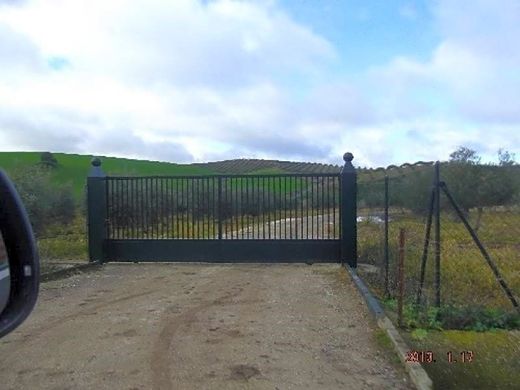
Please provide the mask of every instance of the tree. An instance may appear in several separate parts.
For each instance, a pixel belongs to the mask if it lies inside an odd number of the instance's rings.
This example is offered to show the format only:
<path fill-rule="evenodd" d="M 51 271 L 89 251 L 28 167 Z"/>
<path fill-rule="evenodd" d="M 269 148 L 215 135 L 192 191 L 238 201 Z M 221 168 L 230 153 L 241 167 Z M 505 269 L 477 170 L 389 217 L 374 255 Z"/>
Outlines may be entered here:
<path fill-rule="evenodd" d="M 51 152 L 43 152 L 40 156 L 40 165 L 46 167 L 51 168 L 55 168 L 58 166 L 58 162 L 54 156 Z"/>
<path fill-rule="evenodd" d="M 515 154 L 503 149 L 504 148 L 500 148 L 498 151 L 498 156 L 499 166 L 512 166 L 516 164 L 515 158 Z"/>
<path fill-rule="evenodd" d="M 478 155 L 476 151 L 463 146 L 459 146 L 457 150 L 456 150 L 450 154 L 450 161 L 453 162 L 470 164 L 475 165 L 480 163 L 481 159 Z"/>
<path fill-rule="evenodd" d="M 469 215 L 469 210 L 473 208 L 477 208 L 477 216 L 475 226 L 477 232 L 480 226 L 484 207 L 503 205 L 508 203 L 513 199 L 515 192 L 515 187 L 511 169 L 507 169 L 514 163 L 514 157 L 508 152 L 499 151 L 499 166 L 490 164 L 486 165 L 480 164 L 481 159 L 474 150 L 464 147 L 460 147 L 450 155 L 450 160 L 443 170 L 442 174 L 455 198 L 465 213 Z"/>

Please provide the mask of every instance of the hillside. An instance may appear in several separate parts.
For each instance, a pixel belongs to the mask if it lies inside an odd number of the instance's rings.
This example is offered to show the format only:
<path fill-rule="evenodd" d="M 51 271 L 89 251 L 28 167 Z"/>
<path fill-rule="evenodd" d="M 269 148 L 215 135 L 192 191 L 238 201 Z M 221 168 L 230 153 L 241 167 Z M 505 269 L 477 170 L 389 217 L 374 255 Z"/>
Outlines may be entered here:
<path fill-rule="evenodd" d="M 208 175 L 215 174 L 209 168 L 202 166 L 197 166 L 190 164 L 176 164 L 164 162 L 149 161 L 110 157 L 101 157 L 103 170 L 109 175 L 125 175 L 129 176 L 148 175 Z M 83 191 L 86 182 L 86 178 L 91 166 L 90 162 L 93 156 L 89 155 L 83 155 L 59 153 L 53 153 L 58 163 L 58 167 L 53 170 L 53 178 L 57 184 L 71 183 L 75 194 L 78 198 Z M 40 160 L 40 152 L 0 152 L 0 168 L 4 169 L 8 174 L 18 169 L 22 169 L 38 164 Z"/>
<path fill-rule="evenodd" d="M 304 162 L 297 162 L 273 160 L 249 159 L 240 159 L 203 163 L 183 164 L 111 157 L 101 157 L 103 170 L 109 175 L 141 176 L 154 175 L 203 175 L 226 174 L 272 174 L 295 173 L 335 173 L 340 172 L 342 166 L 338 165 Z M 90 168 L 91 155 L 85 155 L 58 153 L 53 153 L 59 165 L 53 171 L 53 180 L 59 184 L 70 183 L 77 198 L 82 194 L 88 172 Z M 391 165 L 385 168 L 358 168 L 358 178 L 360 182 L 380 179 L 387 175 L 391 177 L 407 175 L 424 170 L 432 170 L 433 162 L 424 162 L 420 161 L 413 164 L 406 163 L 399 166 Z M 40 160 L 41 152 L 0 152 L 0 167 L 9 173 L 38 164 Z M 512 169 L 520 169 L 520 166 L 516 166 Z"/>
<path fill-rule="evenodd" d="M 336 173 L 340 171 L 341 167 L 336 165 L 306 162 L 297 162 L 273 160 L 251 159 L 234 159 L 215 162 L 201 163 L 196 163 L 191 165 L 202 167 L 206 167 L 215 172 L 222 174 L 247 174 L 254 173 L 258 174 L 293 173 Z"/>

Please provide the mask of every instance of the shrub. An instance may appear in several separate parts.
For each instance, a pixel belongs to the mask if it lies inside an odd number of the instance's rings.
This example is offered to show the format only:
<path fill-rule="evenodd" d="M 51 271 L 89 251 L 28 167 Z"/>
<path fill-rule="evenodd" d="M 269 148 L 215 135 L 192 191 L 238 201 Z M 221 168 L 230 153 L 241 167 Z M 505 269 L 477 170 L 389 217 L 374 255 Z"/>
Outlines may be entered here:
<path fill-rule="evenodd" d="M 20 169 L 13 171 L 10 175 L 27 211 L 31 223 L 36 236 L 43 235 L 47 227 L 54 223 L 59 223 L 64 224 L 69 222 L 73 219 L 75 211 L 75 203 L 71 186 L 57 186 L 51 182 L 50 173 L 47 169 L 40 166 L 35 166 L 27 168 Z"/>

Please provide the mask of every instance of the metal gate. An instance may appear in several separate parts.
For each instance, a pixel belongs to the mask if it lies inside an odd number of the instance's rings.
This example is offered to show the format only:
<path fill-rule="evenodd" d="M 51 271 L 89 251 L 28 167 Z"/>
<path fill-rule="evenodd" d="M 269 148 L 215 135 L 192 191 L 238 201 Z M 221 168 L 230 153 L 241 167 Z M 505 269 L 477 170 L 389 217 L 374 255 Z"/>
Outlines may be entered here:
<path fill-rule="evenodd" d="M 90 261 L 175 261 L 228 262 L 346 262 L 356 266 L 356 173 L 351 163 L 352 154 L 344 154 L 345 166 L 341 173 L 331 174 L 237 175 L 191 176 L 112 177 L 103 174 L 99 158 L 92 161 L 93 166 L 87 182 Z"/>

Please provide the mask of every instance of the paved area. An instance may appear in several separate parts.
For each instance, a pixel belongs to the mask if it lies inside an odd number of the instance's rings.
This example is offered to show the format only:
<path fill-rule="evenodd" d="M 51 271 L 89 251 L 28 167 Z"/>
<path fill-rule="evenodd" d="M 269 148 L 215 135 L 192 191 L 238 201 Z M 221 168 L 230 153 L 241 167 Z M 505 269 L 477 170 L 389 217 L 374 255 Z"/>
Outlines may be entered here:
<path fill-rule="evenodd" d="M 38 306 L 28 320 L 16 331 L 0 340 L 0 373 L 2 389 L 319 389 L 409 389 L 410 385 L 403 368 L 393 363 L 393 352 L 376 342 L 374 335 L 377 328 L 345 270 L 338 265 L 174 264 L 108 264 L 97 270 L 43 284 Z"/>

